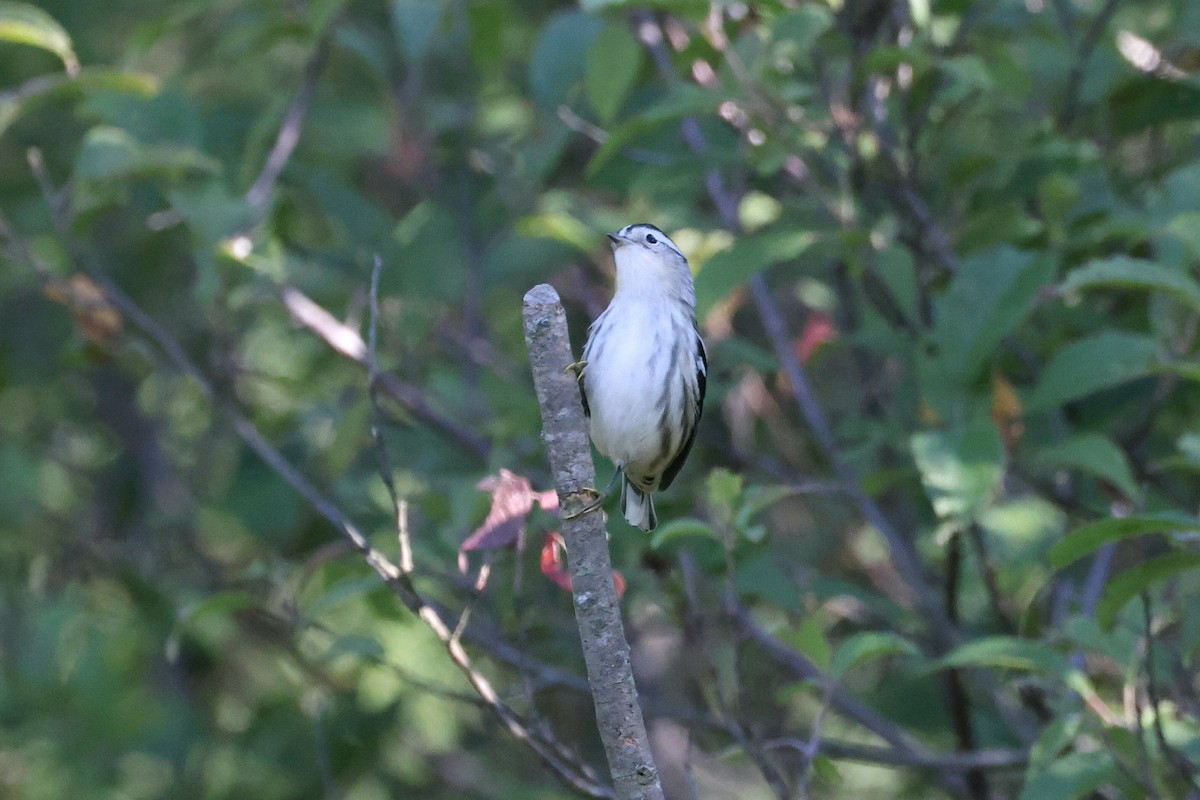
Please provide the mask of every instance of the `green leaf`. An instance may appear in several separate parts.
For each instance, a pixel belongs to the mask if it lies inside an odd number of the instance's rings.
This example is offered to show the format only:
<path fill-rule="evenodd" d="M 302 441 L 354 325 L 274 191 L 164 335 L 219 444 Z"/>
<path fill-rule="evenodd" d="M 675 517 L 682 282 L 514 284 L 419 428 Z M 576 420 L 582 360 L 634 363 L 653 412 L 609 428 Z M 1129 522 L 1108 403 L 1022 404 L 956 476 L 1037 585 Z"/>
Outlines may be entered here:
<path fill-rule="evenodd" d="M 738 527 L 745 528 L 749 526 L 754 516 L 783 499 L 796 494 L 796 488 L 784 485 L 773 485 L 771 486 L 755 486 L 748 489 L 744 492 L 742 501 L 737 511 L 735 522 Z"/>
<path fill-rule="evenodd" d="M 604 21 L 591 15 L 575 12 L 564 12 L 553 17 L 543 30 L 534 47 L 530 65 L 530 81 L 535 97 L 543 107 L 552 109 L 567 101 L 572 90 L 584 78 L 586 58 L 590 45 L 604 27 Z"/>
<path fill-rule="evenodd" d="M 1130 537 L 1179 531 L 1200 532 L 1200 521 L 1193 517 L 1173 514 L 1157 514 L 1103 519 L 1077 528 L 1048 550 L 1047 558 L 1052 567 L 1060 569 L 1093 552 L 1105 544 Z"/>
<path fill-rule="evenodd" d="M 380 588 L 380 582 L 376 575 L 347 579 L 334 584 L 312 601 L 305 609 L 305 613 L 310 617 L 315 619 L 320 617 L 345 601 Z"/>
<path fill-rule="evenodd" d="M 833 26 L 834 20 L 832 13 L 826 8 L 817 4 L 804 4 L 794 10 L 782 15 L 774 25 L 772 32 L 775 41 L 786 42 L 794 48 L 793 52 L 800 56 L 808 54 L 819 37 Z"/>
<path fill-rule="evenodd" d="M 1168 81 L 1157 78 L 1140 76 L 1119 86 L 1109 98 L 1112 108 L 1110 117 L 1114 131 L 1119 136 L 1125 136 L 1151 126 L 1178 120 L 1194 120 L 1200 113 L 1200 87 L 1181 81 Z"/>
<path fill-rule="evenodd" d="M 79 70 L 79 63 L 73 48 L 71 38 L 56 20 L 44 11 L 32 5 L 24 3 L 0 1 L 0 40 L 29 45 L 51 51 L 61 59 L 68 74 L 75 75 Z"/>
<path fill-rule="evenodd" d="M 1003 446 L 997 429 L 986 416 L 980 416 L 969 425 L 956 430 L 921 433 L 911 437 L 910 447 L 923 484 L 935 512 L 940 517 L 971 517 L 978 513 L 990 499 L 1003 472 Z"/>
<path fill-rule="evenodd" d="M 1085 796 L 1113 778 L 1116 773 L 1116 767 L 1111 755 L 1102 749 L 1094 752 L 1074 752 L 1054 761 L 1043 771 L 1036 771 L 1031 767 L 1024 786 L 1018 800 L 1076 800 Z"/>
<path fill-rule="evenodd" d="M 442 4 L 434 0 L 393 0 L 391 7 L 392 22 L 397 43 L 410 62 L 418 62 L 424 59 L 431 49 L 442 18 Z"/>
<path fill-rule="evenodd" d="M 783 634 L 783 638 L 797 650 L 804 655 L 823 671 L 830 669 L 832 649 L 818 615 L 808 614 L 803 620 L 798 627 L 790 629 Z"/>
<path fill-rule="evenodd" d="M 179 618 L 180 624 L 189 624 L 209 615 L 228 616 L 234 612 L 253 607 L 256 603 L 250 594 L 241 590 L 227 590 L 210 595 L 195 603 L 187 606 L 181 612 Z"/>
<path fill-rule="evenodd" d="M 326 662 L 332 662 L 344 655 L 350 655 L 362 660 L 377 661 L 382 660 L 386 654 L 385 648 L 376 638 L 363 635 L 345 635 L 337 638 L 321 656 L 322 660 Z"/>
<path fill-rule="evenodd" d="M 958 647 L 935 663 L 934 669 L 943 669 L 955 667 L 994 667 L 1044 673 L 1050 675 L 1064 675 L 1068 668 L 1068 662 L 1062 654 L 1044 642 L 1007 636 L 993 636 L 968 642 Z"/>
<path fill-rule="evenodd" d="M 833 784 L 838 784 L 842 782 L 842 777 L 833 759 L 826 755 L 818 754 L 812 761 L 812 768 L 818 779 L 826 783 Z"/>
<path fill-rule="evenodd" d="M 1103 630 L 1111 630 L 1119 613 L 1130 600 L 1151 586 L 1180 573 L 1200 568 L 1200 553 L 1172 552 L 1149 560 L 1137 566 L 1123 570 L 1108 582 L 1104 595 L 1096 607 L 1096 620 Z"/>
<path fill-rule="evenodd" d="M 918 289 L 919 283 L 913 258 L 910 251 L 906 248 L 898 245 L 892 245 L 878 252 L 875 261 L 875 270 L 885 284 L 906 318 L 911 321 L 919 319 L 918 303 L 919 295 Z"/>
<path fill-rule="evenodd" d="M 633 139 L 655 130 L 664 124 L 695 114 L 709 114 L 715 111 L 721 99 L 711 91 L 693 85 L 681 84 L 672 88 L 667 96 L 655 103 L 646 111 L 625 122 L 609 133 L 608 137 L 593 156 L 586 169 L 586 176 L 592 177 Z"/>
<path fill-rule="evenodd" d="M 1137 499 L 1141 493 L 1125 454 L 1118 446 L 1102 435 L 1091 433 L 1075 437 L 1065 442 L 1038 451 L 1033 458 L 1034 463 L 1041 468 L 1070 468 L 1089 473 L 1110 483 L 1131 499 Z"/>
<path fill-rule="evenodd" d="M 524 217 L 518 220 L 514 228 L 517 234 L 525 237 L 550 239 L 568 245 L 581 252 L 586 253 L 595 249 L 598 237 L 594 231 L 574 216 L 568 213 L 559 211 L 547 211 L 542 213 Z"/>
<path fill-rule="evenodd" d="M 689 537 L 697 537 L 717 541 L 718 537 L 715 531 L 704 521 L 691 518 L 684 518 L 669 521 L 657 527 L 651 538 L 650 544 L 653 549 L 659 549 L 668 543 L 678 539 Z"/>
<path fill-rule="evenodd" d="M 1063 293 L 1097 287 L 1115 287 L 1131 289 L 1141 289 L 1165 292 L 1195 308 L 1200 309 L 1200 284 L 1186 274 L 1160 265 L 1154 262 L 1123 256 L 1117 256 L 1112 258 L 1094 261 L 1071 272 L 1061 286 Z"/>
<path fill-rule="evenodd" d="M 740 596 L 759 598 L 788 611 L 799 612 L 803 608 L 801 595 L 796 582 L 782 567 L 777 556 L 764 547 L 750 556 L 742 558 L 735 566 L 734 585 Z"/>
<path fill-rule="evenodd" d="M 977 376 L 997 345 L 1027 314 L 1038 291 L 1053 279 L 1053 267 L 1049 259 L 1005 247 L 963 258 L 948 289 L 935 305 L 937 323 L 932 334 L 939 356 L 951 374 L 961 383 L 968 383 Z"/>
<path fill-rule="evenodd" d="M 1043 771 L 1053 763 L 1061 752 L 1077 739 L 1081 722 L 1080 718 L 1076 713 L 1069 716 L 1057 717 L 1044 727 L 1037 740 L 1030 749 L 1030 770 Z"/>
<path fill-rule="evenodd" d="M 812 246 L 817 240 L 816 234 L 806 231 L 781 231 L 771 229 L 762 233 L 743 236 L 736 239 L 730 247 L 713 255 L 706 261 L 696 277 L 697 314 L 702 317 L 711 306 L 755 275 L 778 263 L 797 258 Z"/>
<path fill-rule="evenodd" d="M 99 68 L 84 68 L 73 77 L 61 74 L 39 76 L 8 92 L 0 92 L 0 136 L 4 133 L 14 120 L 42 103 L 65 99 L 74 99 L 99 90 L 130 94 L 145 98 L 152 96 L 159 88 L 157 79 L 149 74 Z"/>
<path fill-rule="evenodd" d="M 1143 335 L 1114 331 L 1107 331 L 1073 342 L 1058 351 L 1043 371 L 1040 381 L 1026 403 L 1027 409 L 1036 410 L 1051 408 L 1153 373 L 1158 369 L 1158 346 L 1154 339 Z"/>
<path fill-rule="evenodd" d="M 1181 213 L 1173 218 L 1165 227 L 1165 231 L 1173 236 L 1185 245 L 1193 259 L 1200 259 L 1200 211 Z M 1191 285 L 1196 285 L 1193 280 Z"/>
<path fill-rule="evenodd" d="M 148 145 L 137 141 L 123 129 L 107 126 L 96 126 L 85 135 L 77 160 L 74 176 L 78 181 L 113 181 L 148 175 L 161 174 L 169 176 L 190 172 L 216 174 L 220 173 L 220 163 L 195 149 L 185 146 L 169 144 Z"/>
<path fill-rule="evenodd" d="M 920 651 L 914 644 L 898 634 L 887 632 L 862 632 L 854 635 L 841 643 L 832 659 L 829 673 L 836 678 L 841 678 L 851 669 L 859 664 L 893 655 L 919 655 Z"/>
<path fill-rule="evenodd" d="M 623 24 L 610 24 L 597 35 L 588 48 L 585 77 L 585 86 L 590 102 L 603 123 L 608 124 L 615 119 L 622 104 L 637 77 L 642 61 L 642 50 Z"/>

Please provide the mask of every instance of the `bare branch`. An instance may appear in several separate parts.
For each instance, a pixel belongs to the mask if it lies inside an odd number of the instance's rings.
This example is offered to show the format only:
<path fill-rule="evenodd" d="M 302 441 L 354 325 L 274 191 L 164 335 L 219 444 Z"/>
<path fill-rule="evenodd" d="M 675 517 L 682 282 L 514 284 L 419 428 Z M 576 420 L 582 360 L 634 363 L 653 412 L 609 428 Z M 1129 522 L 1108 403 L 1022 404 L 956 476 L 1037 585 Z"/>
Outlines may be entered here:
<path fill-rule="evenodd" d="M 815 754 L 824 754 L 837 759 L 872 764 L 931 769 L 951 773 L 957 773 L 978 770 L 992 771 L 1022 769 L 1029 763 L 1029 755 L 1027 751 L 993 749 L 962 753 L 929 754 L 919 755 L 903 754 L 891 749 L 822 738 Z M 765 741 L 764 746 L 796 750 L 806 755 L 810 745 L 810 741 L 784 738 Z"/>
<path fill-rule="evenodd" d="M 663 800 L 664 794 L 651 751 L 631 667 L 629 646 L 624 634 L 602 513 L 594 511 L 563 521 L 576 618 L 595 707 L 598 728 L 619 800 Z M 564 311 L 554 288 L 542 283 L 525 294 L 523 308 L 525 336 L 543 424 L 542 436 L 555 480 L 560 508 L 568 512 L 582 508 L 594 495 L 595 475 L 579 391 L 574 378 L 563 371 L 573 361 Z"/>
<path fill-rule="evenodd" d="M 610 798 L 615 796 L 610 789 L 592 780 L 586 765 L 562 759 L 564 748 L 556 747 L 539 737 L 521 717 L 501 699 L 489 680 L 477 670 L 462 644 L 462 635 L 468 623 L 468 610 L 464 610 L 453 630 L 416 590 L 412 582 L 414 560 L 408 521 L 407 504 L 398 494 L 392 475 L 392 467 L 380 425 L 381 411 L 373 391 L 371 395 L 373 416 L 371 432 L 375 442 L 379 459 L 379 471 L 387 489 L 395 512 L 400 554 L 400 573 L 416 604 L 414 611 L 441 641 L 452 661 L 512 736 L 530 748 L 540 760 L 570 787 L 589 797 Z M 373 267 L 370 288 L 369 346 L 365 355 L 370 375 L 370 386 L 375 387 L 378 376 L 375 346 L 377 339 L 378 313 L 378 290 L 383 261 L 376 255 Z"/>
<path fill-rule="evenodd" d="M 367 368 L 367 346 L 358 330 L 342 322 L 327 310 L 294 286 L 283 286 L 280 290 L 282 302 L 297 323 L 314 332 L 337 352 Z M 415 417 L 440 431 L 457 444 L 483 461 L 487 461 L 491 448 L 488 441 L 435 409 L 421 390 L 390 373 L 377 372 L 373 382 Z"/>
<path fill-rule="evenodd" d="M 449 614 L 429 602 L 416 590 L 411 578 L 411 550 L 404 560 L 407 569 L 397 566 L 387 555 L 374 548 L 350 518 L 299 471 L 245 416 L 222 397 L 200 368 L 192 361 L 180 342 L 131 298 L 101 270 L 92 267 L 73 240 L 70 230 L 71 208 L 52 202 L 59 196 L 45 170 L 39 154 L 31 150 L 29 162 L 45 194 L 56 228 L 81 269 L 103 290 L 108 301 L 160 349 L 175 368 L 192 379 L 226 417 L 241 440 L 357 549 L 365 560 L 411 612 L 417 615 L 442 642 L 452 662 L 459 668 L 485 704 L 515 738 L 525 744 L 567 787 L 584 796 L 606 800 L 616 797 L 610 788 L 591 779 L 586 764 L 571 762 L 561 757 L 566 748 L 535 735 L 521 717 L 501 699 L 487 678 L 475 668 L 460 639 L 445 621 Z M 403 552 L 408 541 L 407 509 L 397 496 L 388 472 L 390 487 Z M 15 232 L 6 224 L 2 232 L 11 242 L 17 239 Z M 26 255 L 31 251 L 23 242 L 15 248 Z M 364 352 L 364 359 L 374 355 Z"/>
<path fill-rule="evenodd" d="M 258 213 L 263 211 L 277 182 L 299 142 L 303 124 L 311 105 L 316 83 L 327 62 L 333 33 L 337 24 L 332 24 L 321 36 L 314 51 L 305 66 L 300 84 L 286 110 L 274 143 L 259 174 L 245 195 L 246 202 Z"/>

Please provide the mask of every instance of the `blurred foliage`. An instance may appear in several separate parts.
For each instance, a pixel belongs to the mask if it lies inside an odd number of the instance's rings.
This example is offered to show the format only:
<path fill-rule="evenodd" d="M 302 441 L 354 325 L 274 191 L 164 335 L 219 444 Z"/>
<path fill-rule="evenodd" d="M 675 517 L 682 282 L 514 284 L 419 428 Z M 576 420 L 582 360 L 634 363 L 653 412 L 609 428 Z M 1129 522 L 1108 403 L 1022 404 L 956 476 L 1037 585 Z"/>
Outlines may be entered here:
<path fill-rule="evenodd" d="M 691 462 L 659 505 L 664 527 L 649 538 L 610 520 L 642 692 L 670 797 L 687 797 L 687 766 L 703 797 L 769 798 L 773 777 L 811 797 L 1196 797 L 1200 755 L 1200 523 L 1200 354 L 1200 5 L 1190 0 L 787 0 L 778 3 L 604 2 L 391 0 L 4 1 L 0 3 L 0 709 L 0 798 L 554 798 L 570 792 L 484 708 L 433 635 L 281 475 L 248 449 L 224 408 L 237 408 L 387 553 L 396 552 L 395 520 L 378 471 L 362 350 L 372 259 L 383 259 L 378 359 L 402 383 L 401 402 L 382 401 L 393 480 L 410 507 L 419 590 L 565 676 L 582 674 L 569 597 L 538 569 L 552 515 L 533 508 L 518 546 L 457 552 L 489 512 L 480 481 L 504 467 L 548 488 L 518 311 L 525 290 L 547 280 L 563 294 L 578 341 L 607 298 L 610 265 L 601 233 L 651 220 L 690 253 L 711 360 L 708 409 Z M 948 644 L 923 613 L 880 531 L 866 524 L 795 403 L 746 282 L 764 276 L 845 456 L 865 491 L 921 557 L 924 577 L 963 637 Z M 728 624 L 729 603 L 931 750 L 1016 752 L 1016 767 L 968 773 L 935 765 L 871 763 L 876 736 L 826 707 L 826 693 Z M 484 639 L 467 644 L 507 701 L 591 764 L 603 763 L 587 697 L 568 680 L 522 675 Z M 202 387 L 104 289 L 106 278 L 120 286 L 204 374 Z M 789 741 L 832 743 L 809 767 Z"/>

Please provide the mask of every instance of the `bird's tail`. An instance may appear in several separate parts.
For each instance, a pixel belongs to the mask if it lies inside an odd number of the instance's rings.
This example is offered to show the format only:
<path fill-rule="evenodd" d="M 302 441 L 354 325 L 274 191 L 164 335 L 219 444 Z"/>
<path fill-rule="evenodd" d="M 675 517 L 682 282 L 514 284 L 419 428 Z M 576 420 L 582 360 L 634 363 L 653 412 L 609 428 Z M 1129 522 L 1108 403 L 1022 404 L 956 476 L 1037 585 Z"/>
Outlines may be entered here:
<path fill-rule="evenodd" d="M 657 526 L 657 520 L 651 495 L 641 490 L 625 477 L 622 482 L 620 502 L 622 511 L 627 521 L 632 525 L 646 531 L 651 531 Z"/>

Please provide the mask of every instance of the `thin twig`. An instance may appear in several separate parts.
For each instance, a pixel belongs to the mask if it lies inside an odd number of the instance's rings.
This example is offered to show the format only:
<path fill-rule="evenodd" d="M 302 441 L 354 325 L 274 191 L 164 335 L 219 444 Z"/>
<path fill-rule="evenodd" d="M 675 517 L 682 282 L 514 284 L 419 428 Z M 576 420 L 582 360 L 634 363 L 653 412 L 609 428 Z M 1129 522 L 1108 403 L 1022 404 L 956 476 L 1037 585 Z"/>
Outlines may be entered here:
<path fill-rule="evenodd" d="M 310 111 L 316 84 L 327 63 L 337 25 L 336 18 L 321 36 L 303 71 L 299 84 L 285 112 L 272 147 L 257 177 L 245 195 L 246 203 L 256 212 L 255 225 L 260 221 L 270 196 L 299 143 L 304 124 Z M 294 319 L 318 335 L 337 352 L 365 366 L 366 346 L 357 330 L 341 322 L 329 312 L 297 288 L 283 284 L 279 289 L 282 302 Z M 376 376 L 385 391 L 415 417 L 439 430 L 458 444 L 486 462 L 490 450 L 490 443 L 437 411 L 419 389 L 390 374 Z"/>
<path fill-rule="evenodd" d="M 1152 722 L 1155 738 L 1162 756 L 1181 777 L 1194 788 L 1200 788 L 1200 771 L 1185 753 L 1173 746 L 1167 741 L 1162 720 L 1162 706 L 1155 674 L 1155 638 L 1151 608 L 1151 600 L 1148 592 L 1142 591 L 1140 600 L 1142 604 L 1144 633 L 1146 645 L 1145 652 L 1146 693 L 1151 712 Z"/>
<path fill-rule="evenodd" d="M 404 571 L 371 544 L 360 530 L 336 504 L 319 490 L 239 411 L 223 399 L 176 339 L 105 274 L 88 263 L 70 234 L 70 207 L 50 203 L 51 213 L 57 229 L 79 266 L 104 292 L 109 302 L 149 338 L 178 370 L 192 379 L 223 413 L 239 437 L 252 451 L 342 534 L 362 555 L 366 562 L 394 592 L 409 610 L 418 615 L 443 643 L 452 661 L 464 674 L 474 689 L 514 738 L 523 743 L 568 787 L 584 796 L 606 800 L 615 797 L 610 788 L 590 780 L 558 756 L 555 749 L 532 734 L 522 720 L 498 695 L 487 678 L 475 669 L 461 642 L 455 639 L 441 612 L 419 594 L 412 583 L 410 571 Z M 31 154 L 30 163 L 49 203 L 57 195 L 39 155 Z M 407 538 L 407 521 L 404 507 L 393 492 L 401 538 Z"/>
<path fill-rule="evenodd" d="M 284 285 L 280 291 L 282 302 L 296 322 L 314 332 L 338 353 L 365 367 L 369 367 L 366 356 L 368 347 L 357 329 L 340 321 L 331 313 L 295 287 Z M 377 372 L 373 382 L 415 417 L 440 431 L 457 444 L 484 462 L 488 459 L 491 448 L 489 441 L 463 426 L 437 410 L 419 388 L 388 372 Z"/>
<path fill-rule="evenodd" d="M 304 122 L 310 108 L 317 81 L 327 62 L 332 38 L 336 26 L 334 22 L 321 36 L 313 53 L 305 65 L 299 86 L 285 112 L 275 140 L 260 172 L 245 195 L 246 203 L 259 214 L 263 211 L 275 186 L 299 142 Z"/>
<path fill-rule="evenodd" d="M 809 737 L 803 748 L 799 748 L 803 761 L 801 772 L 798 778 L 795 795 L 798 800 L 809 800 L 809 786 L 813 770 L 814 762 L 820 752 L 822 727 L 826 715 L 830 707 L 836 682 L 831 680 L 824 690 L 821 704 L 813 720 Z"/>
<path fill-rule="evenodd" d="M 963 668 L 954 667 L 945 671 L 944 678 L 947 689 L 947 703 L 958 750 L 963 753 L 976 750 L 975 733 L 971 717 L 970 700 L 964 683 Z M 962 575 L 963 532 L 957 530 L 950 538 L 946 562 L 946 577 L 944 583 L 944 604 L 950 619 L 955 624 L 959 624 L 959 586 Z M 980 770 L 970 770 L 966 776 L 968 789 L 974 800 L 987 800 L 988 792 L 986 777 Z"/>
<path fill-rule="evenodd" d="M 825 738 L 820 741 L 817 754 L 824 754 L 837 759 L 879 765 L 930 769 L 952 773 L 960 773 L 972 770 L 987 770 L 992 771 L 1022 769 L 1029 763 L 1029 752 L 1019 750 L 980 750 L 969 753 L 919 754 L 904 754 L 892 749 L 846 742 Z M 807 755 L 810 741 L 796 738 L 784 738 L 764 741 L 765 746 L 792 749 Z"/>
<path fill-rule="evenodd" d="M 776 662 L 792 673 L 796 679 L 811 681 L 824 691 L 831 687 L 830 706 L 843 717 L 857 723 L 890 745 L 893 750 L 908 757 L 919 760 L 927 756 L 926 748 L 900 726 L 880 714 L 835 684 L 832 678 L 819 669 L 813 662 L 758 625 L 745 607 L 739 604 L 726 609 L 740 635 L 758 645 Z"/>
<path fill-rule="evenodd" d="M 402 580 L 408 585 L 417 607 L 415 611 L 442 643 L 450 658 L 512 736 L 527 746 L 550 769 L 573 790 L 590 797 L 616 798 L 612 790 L 590 779 L 581 767 L 562 758 L 560 749 L 550 746 L 538 736 L 520 716 L 501 699 L 488 679 L 475 668 L 461 641 L 468 614 L 465 609 L 453 630 L 413 587 L 414 558 L 408 521 L 407 504 L 399 495 L 392 474 L 392 466 L 380 425 L 381 413 L 376 396 L 372 391 L 372 433 L 379 460 L 379 472 L 387 490 L 395 513 L 397 535 L 401 557 L 400 567 Z M 377 256 L 374 261 L 370 286 L 369 348 L 366 356 L 370 377 L 370 386 L 375 386 L 379 374 L 375 348 L 379 316 L 378 291 L 383 261 Z"/>
<path fill-rule="evenodd" d="M 1066 83 L 1061 121 L 1065 125 L 1071 124 L 1078 112 L 1079 99 L 1091 55 L 1116 11 L 1121 0 L 1107 0 L 1088 28 L 1080 42 Z"/>

